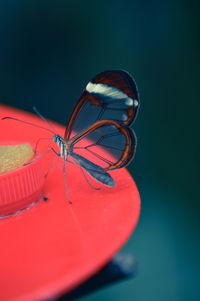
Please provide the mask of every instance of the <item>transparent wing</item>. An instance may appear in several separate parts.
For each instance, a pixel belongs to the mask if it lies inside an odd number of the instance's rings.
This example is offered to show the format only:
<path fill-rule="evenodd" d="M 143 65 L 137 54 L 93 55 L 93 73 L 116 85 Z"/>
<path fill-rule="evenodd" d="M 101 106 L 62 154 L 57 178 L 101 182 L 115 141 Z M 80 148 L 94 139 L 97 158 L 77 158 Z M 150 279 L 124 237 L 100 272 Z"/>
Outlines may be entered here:
<path fill-rule="evenodd" d="M 88 83 L 81 96 L 73 112 L 65 132 L 64 139 L 67 140 L 71 139 L 75 134 L 86 129 L 98 120 L 113 120 L 127 126 L 133 122 L 136 116 L 139 106 L 139 97 L 136 84 L 134 80 L 127 72 L 120 70 L 114 70 L 112 71 L 106 71 L 97 75 Z"/>
<path fill-rule="evenodd" d="M 84 158 L 101 168 L 98 170 L 105 171 L 120 168 L 126 166 L 130 162 L 134 155 L 136 146 L 136 139 L 134 134 L 132 130 L 128 127 L 126 127 L 112 120 L 100 120 L 95 123 L 87 129 L 82 132 L 83 133 L 77 135 L 67 142 L 68 147 L 69 151 L 69 155 L 73 157 L 74 154 Z M 91 169 L 95 169 L 92 166 L 91 164 Z M 86 169 L 89 169 L 88 165 Z"/>

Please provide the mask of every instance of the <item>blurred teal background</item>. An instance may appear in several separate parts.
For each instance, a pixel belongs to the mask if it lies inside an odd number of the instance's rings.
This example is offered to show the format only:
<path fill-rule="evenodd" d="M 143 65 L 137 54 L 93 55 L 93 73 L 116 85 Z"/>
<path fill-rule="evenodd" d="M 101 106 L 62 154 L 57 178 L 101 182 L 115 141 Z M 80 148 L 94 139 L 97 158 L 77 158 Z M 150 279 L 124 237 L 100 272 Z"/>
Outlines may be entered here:
<path fill-rule="evenodd" d="M 200 300 L 199 280 L 200 276 L 199 243 L 200 223 L 198 150 L 199 144 L 199 114 L 200 110 L 199 91 L 199 52 L 200 48 L 199 31 L 199 1 L 170 0 L 166 1 L 117 1 L 32 1 L 21 1 L 0 0 L 0 90 L 1 102 L 29 111 L 34 104 L 45 116 L 61 123 L 66 124 L 72 110 L 84 86 L 95 74 L 108 69 L 125 69 L 135 77 L 140 92 L 141 106 L 134 128 L 138 138 L 137 154 L 129 169 L 137 184 L 141 195 L 142 210 L 138 227 L 122 251 L 134 254 L 140 269 L 136 278 L 109 287 L 81 299 L 85 301 L 102 300 L 133 300 L 137 301 L 150 300 Z"/>

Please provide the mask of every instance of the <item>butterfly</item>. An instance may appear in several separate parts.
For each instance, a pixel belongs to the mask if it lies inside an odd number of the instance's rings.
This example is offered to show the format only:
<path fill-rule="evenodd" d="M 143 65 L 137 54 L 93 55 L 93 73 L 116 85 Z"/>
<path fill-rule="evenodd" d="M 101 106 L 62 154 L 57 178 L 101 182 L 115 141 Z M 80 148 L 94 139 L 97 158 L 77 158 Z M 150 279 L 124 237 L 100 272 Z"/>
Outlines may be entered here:
<path fill-rule="evenodd" d="M 36 160 L 52 149 L 58 156 L 63 158 L 63 169 L 68 202 L 71 203 L 68 195 L 65 168 L 66 161 L 80 166 L 82 172 L 86 171 L 90 176 L 100 183 L 111 187 L 115 185 L 114 180 L 108 172 L 117 169 L 127 166 L 133 158 L 136 150 L 136 137 L 133 131 L 130 127 L 136 118 L 140 104 L 139 95 L 135 81 L 128 72 L 121 70 L 109 70 L 98 74 L 89 81 L 82 93 L 73 111 L 68 124 L 66 127 L 64 137 L 60 136 L 49 122 L 34 108 L 35 112 L 52 128 L 49 131 L 54 133 L 53 140 L 58 145 L 60 152 L 56 152 L 52 147 L 39 156 Z M 16 118 L 4 117 L 3 119 L 9 118 L 17 120 Z"/>

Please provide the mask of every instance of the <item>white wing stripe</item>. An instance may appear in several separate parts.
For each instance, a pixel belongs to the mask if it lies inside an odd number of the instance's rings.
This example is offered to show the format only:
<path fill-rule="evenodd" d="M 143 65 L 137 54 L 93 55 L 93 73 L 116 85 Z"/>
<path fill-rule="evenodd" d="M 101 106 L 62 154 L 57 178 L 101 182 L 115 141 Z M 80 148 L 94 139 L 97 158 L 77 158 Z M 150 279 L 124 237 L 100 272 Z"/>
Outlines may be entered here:
<path fill-rule="evenodd" d="M 133 99 L 128 97 L 129 96 L 125 93 L 114 87 L 111 87 L 107 85 L 99 83 L 97 84 L 90 82 L 89 82 L 86 87 L 86 89 L 89 93 L 93 93 L 102 94 L 109 97 L 117 99 L 126 99 L 125 104 L 128 106 L 132 106 L 133 104 Z"/>

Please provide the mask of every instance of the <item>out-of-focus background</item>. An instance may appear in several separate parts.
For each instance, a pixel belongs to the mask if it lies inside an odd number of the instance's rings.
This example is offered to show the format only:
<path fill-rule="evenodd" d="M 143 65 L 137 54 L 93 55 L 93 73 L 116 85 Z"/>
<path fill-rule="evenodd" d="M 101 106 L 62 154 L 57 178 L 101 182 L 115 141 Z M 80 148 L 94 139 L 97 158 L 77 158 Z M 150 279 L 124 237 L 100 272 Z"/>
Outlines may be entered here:
<path fill-rule="evenodd" d="M 199 52 L 200 48 L 199 31 L 199 10 L 198 1 L 173 0 L 131 1 L 106 0 L 98 1 L 44 1 L 22 0 L 18 1 L 2 0 L 0 4 L 0 97 L 2 103 L 31 111 L 34 104 L 47 118 L 66 124 L 73 108 L 83 88 L 95 74 L 108 69 L 124 69 L 130 72 L 136 80 L 140 92 L 141 106 L 134 128 L 138 138 L 137 154 L 129 169 L 137 184 L 141 195 L 142 210 L 138 227 L 122 251 L 134 254 L 140 269 L 136 278 L 108 287 L 82 299 L 86 301 L 101 300 L 133 300 L 137 301 L 154 300 L 200 300 L 199 280 L 200 276 L 199 243 L 200 224 L 199 219 L 200 204 L 199 191 L 199 171 L 197 162 L 199 141 L 199 114 L 200 110 L 199 91 Z"/>

